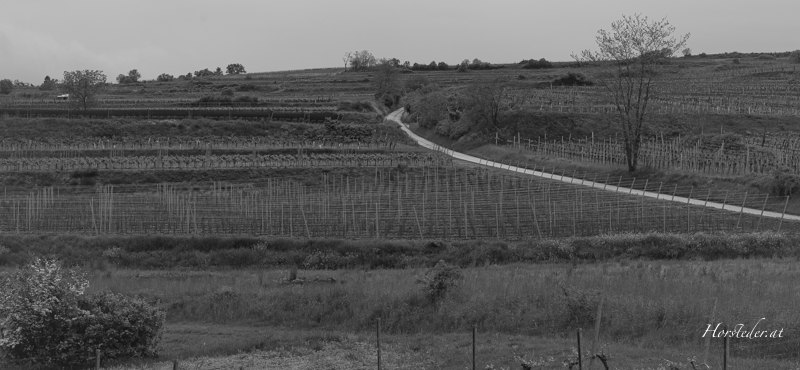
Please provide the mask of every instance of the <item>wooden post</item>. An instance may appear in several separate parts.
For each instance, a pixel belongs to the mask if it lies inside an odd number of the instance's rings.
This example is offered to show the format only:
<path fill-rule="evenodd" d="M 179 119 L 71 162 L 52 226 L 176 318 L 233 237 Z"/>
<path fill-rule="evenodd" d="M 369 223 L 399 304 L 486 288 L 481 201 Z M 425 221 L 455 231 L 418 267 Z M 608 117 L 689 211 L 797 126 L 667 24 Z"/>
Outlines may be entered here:
<path fill-rule="evenodd" d="M 381 370 L 381 348 L 380 344 L 381 320 L 379 317 L 377 320 L 376 328 L 377 336 L 377 370 Z"/>
<path fill-rule="evenodd" d="M 173 370 L 178 370 L 178 360 L 174 360 L 173 363 Z"/>
<path fill-rule="evenodd" d="M 690 230 L 690 209 L 691 211 L 690 203 L 691 197 L 693 193 L 693 185 L 687 198 L 687 232 L 691 231 Z"/>
<path fill-rule="evenodd" d="M 472 370 L 476 370 L 476 339 L 477 325 L 473 325 L 472 338 Z"/>
<path fill-rule="evenodd" d="M 705 342 L 705 349 L 704 353 L 703 362 L 705 364 L 707 364 L 708 357 L 709 351 L 710 346 L 711 336 L 707 336 Z M 712 326 L 714 325 L 716 308 L 717 304 L 717 299 L 715 298 L 714 300 L 714 304 L 712 310 L 709 324 Z"/>
<path fill-rule="evenodd" d="M 742 218 L 744 206 L 745 206 L 747 198 L 747 192 L 745 192 L 743 203 L 740 210 L 739 218 L 737 219 L 737 223 L 735 229 L 738 229 Z"/>
<path fill-rule="evenodd" d="M 591 348 L 590 356 L 589 369 L 592 370 L 593 363 L 595 356 L 596 345 L 599 340 L 599 335 L 602 316 L 602 312 L 604 300 L 602 296 L 599 303 L 597 312 L 596 316 L 595 329 L 594 336 Z"/>
<path fill-rule="evenodd" d="M 582 358 L 581 337 L 581 330 L 579 327 L 577 330 L 577 339 L 578 365 L 578 370 L 582 370 Z"/>
<path fill-rule="evenodd" d="M 786 199 L 784 209 L 780 219 L 779 226 L 777 231 L 780 231 L 782 226 L 782 224 L 785 214 L 788 205 L 789 197 L 787 194 Z"/>
<path fill-rule="evenodd" d="M 98 370 L 100 369 L 101 353 L 100 349 L 98 348 L 96 348 L 96 370 Z"/>
<path fill-rule="evenodd" d="M 762 210 L 760 214 L 758 225 L 758 229 L 760 232 L 760 227 L 762 222 L 763 216 L 765 209 L 766 204 L 769 197 L 769 193 L 765 196 L 765 200 L 763 205 L 762 206 Z"/>

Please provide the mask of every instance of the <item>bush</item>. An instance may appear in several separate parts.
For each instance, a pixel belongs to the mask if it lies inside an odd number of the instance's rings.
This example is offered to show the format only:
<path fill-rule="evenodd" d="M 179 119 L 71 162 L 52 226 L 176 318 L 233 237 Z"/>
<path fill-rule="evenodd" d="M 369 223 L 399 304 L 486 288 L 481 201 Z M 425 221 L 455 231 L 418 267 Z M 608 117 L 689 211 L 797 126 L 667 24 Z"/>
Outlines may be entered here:
<path fill-rule="evenodd" d="M 790 196 L 796 194 L 800 191 L 800 176 L 791 174 L 786 171 L 775 171 L 772 178 L 769 183 L 769 190 L 771 194 L 779 196 Z"/>
<path fill-rule="evenodd" d="M 792 51 L 789 56 L 789 61 L 793 63 L 800 63 L 800 50 L 794 50 L 796 51 Z"/>
<path fill-rule="evenodd" d="M 224 89 L 220 94 L 224 96 L 232 96 L 234 95 L 234 91 L 230 89 Z"/>
<path fill-rule="evenodd" d="M 4 80 L 0 80 L 0 94 L 10 94 L 13 89 L 13 82 L 7 79 L 2 79 Z"/>
<path fill-rule="evenodd" d="M 740 59 L 738 58 L 734 58 L 732 61 L 733 64 L 740 64 Z"/>
<path fill-rule="evenodd" d="M 758 57 L 758 59 L 767 60 L 773 60 L 777 58 L 773 55 L 769 54 L 760 54 Z"/>
<path fill-rule="evenodd" d="M 591 86 L 595 84 L 582 74 L 570 72 L 566 75 L 554 80 L 553 83 L 554 86 Z"/>
<path fill-rule="evenodd" d="M 157 77 L 157 81 L 160 82 L 168 82 L 173 80 L 174 78 L 174 76 L 164 73 L 163 73 Z"/>
<path fill-rule="evenodd" d="M 143 301 L 107 293 L 84 296 L 89 281 L 84 273 L 73 269 L 64 269 L 59 261 L 36 258 L 24 269 L 11 276 L 0 281 L 0 289 L 3 293 L 0 297 L 0 323 L 6 334 L 0 341 L 0 347 L 8 358 L 34 363 L 66 365 L 81 365 L 90 363 L 95 356 L 92 349 L 100 347 L 104 358 L 155 356 L 165 317 L 164 313 L 153 308 Z"/>
<path fill-rule="evenodd" d="M 522 61 L 525 63 L 522 68 L 529 69 L 547 69 L 552 68 L 554 67 L 551 62 L 547 61 L 545 58 L 541 58 L 541 59 L 537 61 L 538 60 L 531 59 L 527 61 Z"/>
<path fill-rule="evenodd" d="M 460 285 L 463 280 L 463 273 L 459 267 L 448 264 L 441 260 L 416 281 L 423 284 L 423 292 L 434 305 L 439 302 L 451 291 Z"/>

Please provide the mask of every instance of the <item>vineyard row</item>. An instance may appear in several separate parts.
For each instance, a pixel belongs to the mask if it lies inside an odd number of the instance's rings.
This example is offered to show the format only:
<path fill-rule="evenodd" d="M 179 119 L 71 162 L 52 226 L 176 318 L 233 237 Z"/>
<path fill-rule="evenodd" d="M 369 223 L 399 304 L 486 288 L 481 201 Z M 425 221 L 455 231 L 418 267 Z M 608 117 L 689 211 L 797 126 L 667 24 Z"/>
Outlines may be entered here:
<path fill-rule="evenodd" d="M 247 119 L 282 120 L 309 122 L 322 122 L 328 120 L 341 120 L 343 116 L 339 113 L 311 111 L 305 108 L 290 108 L 286 111 L 278 111 L 272 108 L 256 110 L 252 109 L 206 109 L 202 108 L 182 109 L 93 109 L 81 110 L 59 109 L 28 109 L 0 108 L 0 115 L 31 118 L 36 117 L 99 118 L 122 117 L 159 118 L 194 118 L 203 117 L 207 118 L 228 119 L 242 118 Z"/>
<path fill-rule="evenodd" d="M 420 177 L 396 172 L 376 172 L 377 181 L 366 182 L 364 178 L 325 177 L 320 186 L 305 186 L 289 180 L 269 178 L 263 188 L 238 187 L 217 183 L 212 191 L 179 190 L 163 184 L 148 193 L 120 193 L 110 186 L 101 187 L 92 195 L 62 195 L 52 189 L 44 189 L 24 195 L 6 196 L 0 207 L 0 233 L 150 234 L 180 234 L 211 235 L 228 234 L 320 238 L 461 239 L 502 239 L 506 240 L 629 232 L 731 232 L 765 230 L 798 230 L 799 223 L 673 202 L 667 197 L 658 200 L 603 191 L 562 183 L 504 176 L 482 177 L 481 172 L 469 173 L 439 168 Z M 725 194 L 728 204 L 768 203 L 767 195 Z M 710 193 L 705 198 L 716 197 Z"/>
<path fill-rule="evenodd" d="M 743 175 L 753 173 L 770 173 L 777 170 L 800 174 L 800 152 L 794 150 L 768 149 L 746 145 L 745 150 L 731 151 L 724 151 L 724 144 L 715 150 L 704 150 L 698 141 L 691 147 L 683 146 L 677 139 L 666 143 L 655 140 L 641 142 L 638 160 L 639 165 L 660 169 L 679 170 L 711 174 L 732 175 Z M 627 160 L 623 143 L 617 140 L 591 141 L 587 140 L 577 141 L 544 141 L 540 139 L 524 142 L 522 138 L 509 141 L 508 145 L 543 155 L 587 162 L 621 166 L 627 166 Z"/>
<path fill-rule="evenodd" d="M 314 153 L 302 155 L 260 155 L 256 153 L 237 155 L 223 155 L 141 156 L 89 157 L 54 158 L 14 158 L 0 159 L 0 170 L 7 171 L 66 171 L 100 169 L 119 170 L 174 169 L 184 170 L 189 169 L 263 168 L 297 168 L 342 167 L 446 166 L 452 164 L 452 158 L 438 153 L 408 152 L 394 152 L 387 154 L 374 153 L 362 154 L 320 154 Z"/>

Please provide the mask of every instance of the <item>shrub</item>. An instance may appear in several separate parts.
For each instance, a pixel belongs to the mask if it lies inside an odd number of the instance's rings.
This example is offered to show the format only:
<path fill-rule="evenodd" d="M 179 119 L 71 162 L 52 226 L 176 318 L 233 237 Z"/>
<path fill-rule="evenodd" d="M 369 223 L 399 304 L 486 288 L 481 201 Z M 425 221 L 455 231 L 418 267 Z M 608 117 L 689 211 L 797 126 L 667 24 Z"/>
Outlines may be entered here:
<path fill-rule="evenodd" d="M 779 196 L 790 196 L 799 192 L 800 190 L 800 176 L 791 174 L 786 171 L 775 171 L 772 178 L 769 183 L 769 190 L 771 194 Z"/>
<path fill-rule="evenodd" d="M 760 54 L 758 57 L 758 59 L 767 60 L 772 60 L 777 58 L 773 55 L 769 54 Z"/>
<path fill-rule="evenodd" d="M 566 310 L 566 324 L 576 326 L 585 325 L 590 323 L 594 320 L 596 311 L 600 300 L 600 292 L 593 289 L 585 289 L 569 287 L 562 287 L 564 298 L 564 302 Z"/>
<path fill-rule="evenodd" d="M 157 81 L 160 82 L 168 82 L 173 80 L 174 78 L 175 77 L 166 73 L 163 73 L 157 77 Z"/>
<path fill-rule="evenodd" d="M 800 63 L 800 50 L 795 50 L 790 53 L 789 58 L 790 62 L 795 63 Z"/>
<path fill-rule="evenodd" d="M 224 96 L 232 96 L 234 95 L 234 91 L 230 89 L 224 89 L 220 94 Z"/>
<path fill-rule="evenodd" d="M 0 80 L 0 94 L 10 94 L 13 89 L 13 82 L 7 79 L 2 79 L 4 80 Z"/>
<path fill-rule="evenodd" d="M 707 54 L 705 53 L 701 53 L 700 52 L 699 57 L 703 58 L 707 57 Z"/>
<path fill-rule="evenodd" d="M 329 269 L 333 270 L 338 269 L 353 267 L 358 260 L 359 255 L 355 253 L 347 253 L 344 255 L 334 252 L 316 251 L 308 255 L 307 255 L 302 264 L 303 269 Z"/>
<path fill-rule="evenodd" d="M 525 62 L 525 63 L 522 68 L 529 69 L 547 69 L 552 68 L 554 67 L 552 63 L 548 61 L 544 58 L 540 58 L 542 59 L 538 60 L 531 59 Z"/>
<path fill-rule="evenodd" d="M 732 61 L 733 64 L 740 64 L 740 59 L 738 58 L 734 58 Z"/>
<path fill-rule="evenodd" d="M 417 281 L 423 285 L 423 292 L 434 305 L 439 302 L 451 291 L 460 285 L 463 280 L 463 273 L 459 267 L 448 264 L 441 259 L 435 266 L 427 271 L 423 276 L 419 277 Z"/>
<path fill-rule="evenodd" d="M 570 72 L 566 75 L 554 80 L 553 83 L 554 86 L 591 86 L 595 84 L 582 74 Z"/>
<path fill-rule="evenodd" d="M 105 358 L 155 356 L 165 317 L 164 313 L 153 308 L 141 300 L 105 293 L 88 296 L 83 295 L 89 283 L 86 275 L 75 269 L 64 269 L 59 261 L 36 258 L 27 267 L 0 282 L 0 289 L 4 294 L 0 295 L 0 323 L 6 334 L 0 341 L 0 349 L 4 350 L 6 357 L 32 363 L 71 365 L 87 364 L 94 358 L 94 354 L 86 349 L 100 348 Z"/>

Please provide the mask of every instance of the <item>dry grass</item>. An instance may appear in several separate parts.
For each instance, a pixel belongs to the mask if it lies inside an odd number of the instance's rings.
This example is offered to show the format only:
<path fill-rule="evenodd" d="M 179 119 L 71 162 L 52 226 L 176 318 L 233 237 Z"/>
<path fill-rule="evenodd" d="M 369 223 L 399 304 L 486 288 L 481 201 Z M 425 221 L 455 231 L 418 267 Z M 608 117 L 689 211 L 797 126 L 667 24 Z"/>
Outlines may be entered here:
<path fill-rule="evenodd" d="M 795 309 L 800 303 L 795 282 L 800 278 L 800 266 L 791 259 L 759 259 L 751 260 L 660 262 L 612 262 L 578 266 L 555 264 L 493 266 L 466 269 L 462 286 L 443 300 L 438 307 L 430 304 L 420 292 L 422 287 L 414 282 L 423 269 L 377 270 L 299 271 L 297 276 L 319 281 L 302 284 L 288 284 L 280 280 L 289 276 L 286 270 L 205 272 L 170 272 L 119 270 L 96 275 L 91 282 L 92 289 L 140 295 L 159 302 L 167 310 L 169 322 L 250 323 L 297 328 L 353 331 L 368 330 L 379 316 L 390 333 L 437 333 L 466 330 L 476 323 L 483 331 L 538 335 L 570 332 L 578 325 L 591 329 L 599 296 L 605 297 L 602 336 L 614 341 L 633 343 L 647 347 L 667 347 L 680 344 L 698 345 L 715 300 L 717 321 L 750 325 L 762 316 L 767 318 L 761 325 L 784 329 L 787 334 L 800 327 L 800 317 Z M 324 282 L 331 277 L 337 282 Z"/>

